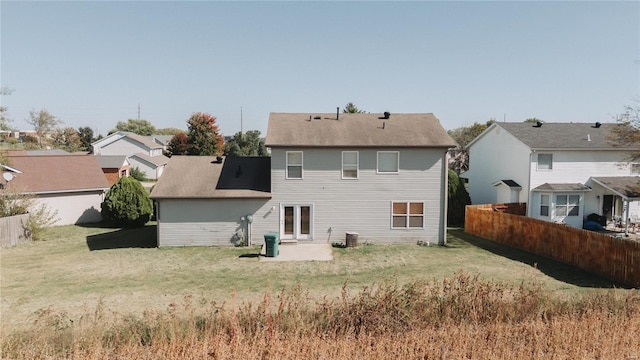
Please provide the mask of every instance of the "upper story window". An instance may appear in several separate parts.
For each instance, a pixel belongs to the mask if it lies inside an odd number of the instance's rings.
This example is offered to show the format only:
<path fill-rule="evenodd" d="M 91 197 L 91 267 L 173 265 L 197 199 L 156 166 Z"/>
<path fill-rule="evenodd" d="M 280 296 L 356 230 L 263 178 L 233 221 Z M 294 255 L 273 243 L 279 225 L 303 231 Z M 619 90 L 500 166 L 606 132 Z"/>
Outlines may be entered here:
<path fill-rule="evenodd" d="M 424 202 L 392 202 L 392 229 L 413 228 L 424 228 Z"/>
<path fill-rule="evenodd" d="M 286 179 L 302 179 L 303 173 L 303 151 L 286 151 Z"/>
<path fill-rule="evenodd" d="M 579 209 L 580 195 L 556 195 L 555 216 L 579 216 Z"/>
<path fill-rule="evenodd" d="M 633 175 L 640 175 L 640 163 L 631 163 L 630 168 L 632 176 Z"/>
<path fill-rule="evenodd" d="M 551 154 L 538 154 L 537 170 L 552 170 L 553 166 L 553 155 Z"/>
<path fill-rule="evenodd" d="M 358 151 L 342 151 L 342 179 L 358 179 L 359 161 L 359 155 Z"/>
<path fill-rule="evenodd" d="M 399 151 L 378 151 L 377 154 L 377 173 L 399 173 Z"/>

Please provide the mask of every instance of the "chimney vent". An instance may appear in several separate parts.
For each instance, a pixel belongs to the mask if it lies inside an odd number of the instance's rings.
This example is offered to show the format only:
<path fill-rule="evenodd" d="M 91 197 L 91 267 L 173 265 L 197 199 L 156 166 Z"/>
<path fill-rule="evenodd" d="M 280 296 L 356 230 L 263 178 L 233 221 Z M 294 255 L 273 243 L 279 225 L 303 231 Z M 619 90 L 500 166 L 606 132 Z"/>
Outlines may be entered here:
<path fill-rule="evenodd" d="M 336 114 L 336 120 L 339 120 L 339 111 L 340 111 L 339 107 L 337 107 Z"/>
<path fill-rule="evenodd" d="M 389 119 L 391 114 L 389 112 L 385 112 L 383 113 L 384 115 L 384 119 Z"/>
<path fill-rule="evenodd" d="M 595 128 L 600 128 L 602 124 L 600 122 L 596 122 L 595 124 Z"/>
<path fill-rule="evenodd" d="M 538 128 L 542 127 L 543 123 L 541 121 L 537 121 L 535 125 L 533 126 L 537 128 Z"/>

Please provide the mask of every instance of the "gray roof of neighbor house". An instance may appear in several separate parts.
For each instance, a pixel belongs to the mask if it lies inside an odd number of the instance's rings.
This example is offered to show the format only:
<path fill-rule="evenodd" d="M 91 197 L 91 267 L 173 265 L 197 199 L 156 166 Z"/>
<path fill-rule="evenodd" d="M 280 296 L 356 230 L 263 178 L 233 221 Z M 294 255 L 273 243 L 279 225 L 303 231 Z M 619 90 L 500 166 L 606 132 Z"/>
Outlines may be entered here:
<path fill-rule="evenodd" d="M 544 123 L 538 128 L 535 123 L 521 122 L 516 123 L 495 123 L 495 125 L 501 127 L 513 135 L 532 149 L 540 150 L 541 149 L 577 149 L 610 150 L 636 149 L 640 148 L 640 146 L 617 146 L 611 135 L 611 130 L 618 124 L 612 123 L 604 123 L 597 127 L 595 123 Z"/>
<path fill-rule="evenodd" d="M 64 192 L 103 189 L 109 188 L 109 184 L 94 155 L 50 155 L 44 156 L 29 155 L 25 156 L 12 156 L 8 157 L 11 166 L 23 173 L 14 174 L 14 179 L 10 181 L 7 187 L 19 192 L 35 193 Z"/>
<path fill-rule="evenodd" d="M 432 113 L 414 114 L 392 114 L 387 118 L 382 114 L 354 113 L 287 113 L 270 113 L 265 145 L 271 147 L 416 147 L 452 148 L 456 146 L 456 142 L 449 136 L 436 117 Z"/>
<path fill-rule="evenodd" d="M 580 192 L 587 191 L 591 191 L 591 188 L 583 184 L 579 183 L 555 183 L 551 184 L 549 183 L 545 183 L 533 189 L 533 191 L 549 191 L 558 192 L 562 191 L 571 192 L 577 191 Z"/>
<path fill-rule="evenodd" d="M 95 155 L 96 159 L 98 162 L 101 168 L 116 168 L 118 169 L 125 165 L 125 161 L 127 160 L 127 156 L 123 155 Z"/>
<path fill-rule="evenodd" d="M 640 198 L 640 176 L 622 176 L 618 177 L 592 177 L 592 180 L 601 185 L 615 192 L 619 195 L 623 197 L 630 198 Z"/>
<path fill-rule="evenodd" d="M 136 153 L 131 156 L 132 157 L 136 157 L 148 162 L 157 166 L 161 166 L 167 164 L 169 160 L 169 158 L 163 155 L 149 156 L 148 154 L 140 152 L 141 153 Z"/>
<path fill-rule="evenodd" d="M 148 137 L 151 140 L 161 145 L 167 145 L 171 140 L 174 136 L 172 135 L 152 135 Z"/>
<path fill-rule="evenodd" d="M 154 187 L 150 196 L 155 199 L 178 198 L 271 198 L 270 157 L 223 157 L 219 163 L 215 156 L 172 156 L 162 176 Z"/>

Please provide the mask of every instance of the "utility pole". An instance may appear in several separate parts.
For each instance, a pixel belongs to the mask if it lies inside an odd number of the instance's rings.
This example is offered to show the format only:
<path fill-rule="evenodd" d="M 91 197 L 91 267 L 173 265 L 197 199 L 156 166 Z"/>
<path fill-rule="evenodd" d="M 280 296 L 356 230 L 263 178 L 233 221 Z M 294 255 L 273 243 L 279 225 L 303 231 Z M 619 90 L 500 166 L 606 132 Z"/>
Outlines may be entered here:
<path fill-rule="evenodd" d="M 241 136 L 243 133 L 243 110 L 241 105 L 241 116 L 240 120 L 241 132 Z"/>
<path fill-rule="evenodd" d="M 140 119 L 140 102 L 138 102 L 138 106 L 137 117 L 138 122 Z"/>

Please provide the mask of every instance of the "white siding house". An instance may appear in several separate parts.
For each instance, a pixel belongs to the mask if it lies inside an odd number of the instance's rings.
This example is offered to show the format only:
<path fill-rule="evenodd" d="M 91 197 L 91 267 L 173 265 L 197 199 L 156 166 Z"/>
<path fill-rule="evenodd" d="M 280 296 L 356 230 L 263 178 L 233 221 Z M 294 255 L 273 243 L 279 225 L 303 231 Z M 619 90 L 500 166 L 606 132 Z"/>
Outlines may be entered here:
<path fill-rule="evenodd" d="M 461 175 L 469 180 L 469 192 L 473 204 L 505 202 L 526 202 L 528 216 L 549 221 L 562 223 L 581 228 L 587 216 L 594 214 L 605 216 L 609 220 L 636 218 L 640 213 L 640 193 L 633 189 L 620 189 L 616 184 L 631 182 L 640 185 L 638 165 L 628 161 L 630 152 L 637 150 L 631 147 L 619 146 L 611 142 L 610 131 L 615 124 L 555 123 L 534 124 L 528 123 L 494 123 L 467 146 L 469 153 L 469 170 Z M 617 180 L 609 187 L 601 185 L 605 179 L 613 176 Z"/>
<path fill-rule="evenodd" d="M 163 145 L 158 142 L 152 137 L 147 137 L 123 131 L 119 131 L 93 143 L 92 144 L 94 155 L 122 155 L 126 156 L 132 168 L 137 167 L 143 172 L 148 179 L 158 179 L 161 175 L 169 159 L 163 155 Z"/>
<path fill-rule="evenodd" d="M 150 195 L 157 203 L 159 246 L 214 245 L 232 244 L 238 237 L 248 234 L 252 243 L 262 243 L 264 232 L 278 231 L 281 239 L 291 241 L 344 242 L 346 232 L 358 232 L 360 241 L 375 243 L 415 243 L 419 241 L 444 245 L 446 237 L 447 165 L 447 149 L 454 147 L 455 143 L 432 114 L 305 114 L 271 113 L 265 142 L 271 149 L 271 158 L 266 158 L 266 167 L 256 170 L 260 163 L 256 158 L 225 158 L 218 163 L 209 157 L 199 157 L 195 162 L 187 157 L 172 157 L 165 173 Z M 268 179 L 268 186 L 261 182 L 247 183 L 245 177 Z"/>

